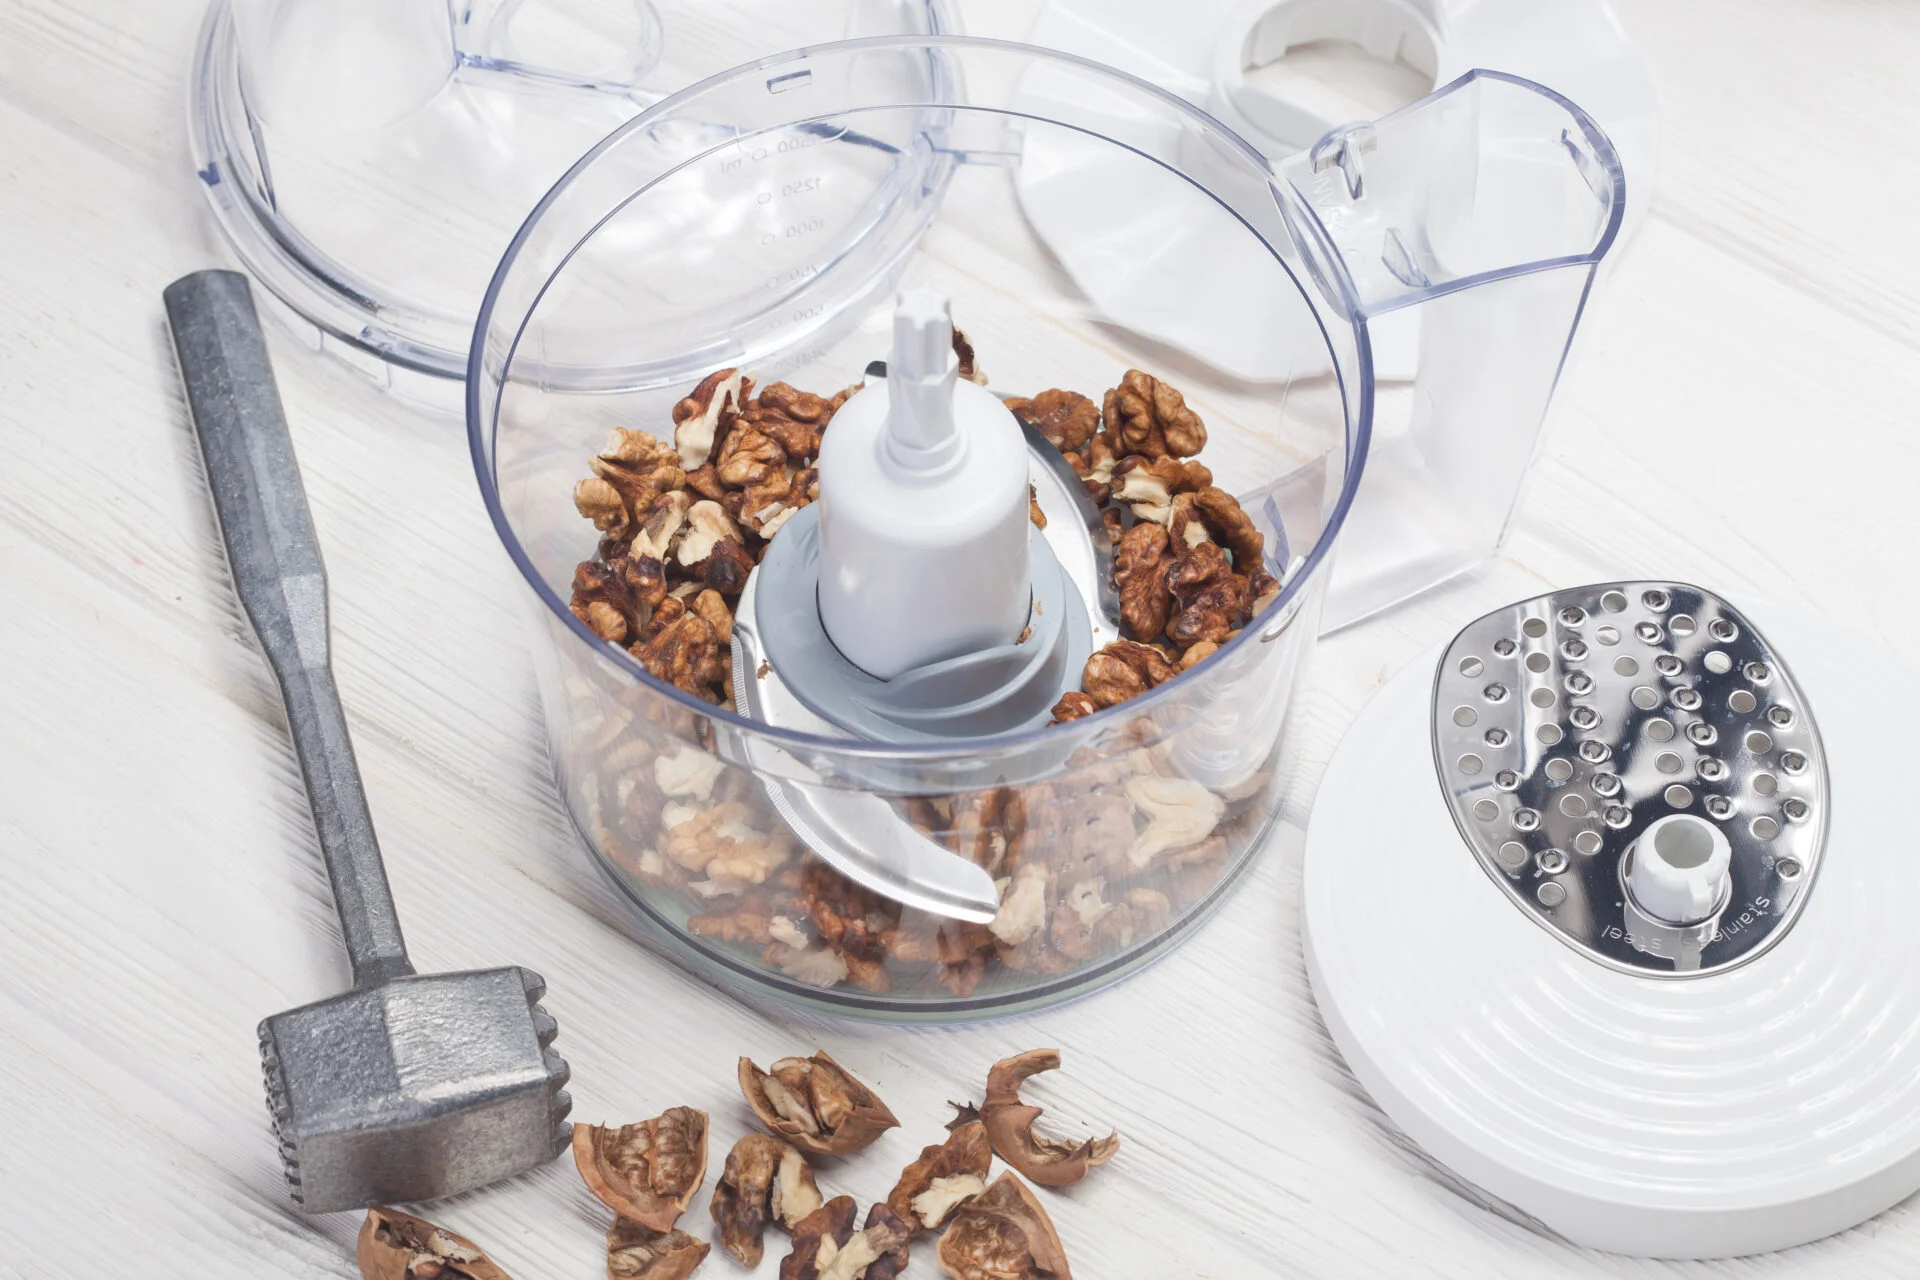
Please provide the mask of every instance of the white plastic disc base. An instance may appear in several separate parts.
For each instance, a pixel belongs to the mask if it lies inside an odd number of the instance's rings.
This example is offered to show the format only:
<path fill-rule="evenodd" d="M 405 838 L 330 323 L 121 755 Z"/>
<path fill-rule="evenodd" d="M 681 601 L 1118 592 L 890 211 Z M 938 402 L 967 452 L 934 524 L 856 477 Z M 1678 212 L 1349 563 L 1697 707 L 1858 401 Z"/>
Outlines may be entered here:
<path fill-rule="evenodd" d="M 1773 950 L 1736 970 L 1691 980 L 1632 977 L 1595 964 L 1524 915 L 1486 875 L 1461 838 L 1443 801 L 1432 760 L 1429 701 L 1439 648 L 1394 679 L 1363 712 L 1332 760 L 1316 801 L 1305 854 L 1303 934 L 1313 990 L 1334 1038 L 1355 1075 L 1393 1121 L 1439 1161 L 1578 1244 L 1624 1253 L 1679 1258 L 1739 1255 L 1799 1245 L 1857 1224 L 1920 1189 L 1920 929 L 1913 926 L 1920 867 L 1901 812 L 1912 787 L 1898 733 L 1916 720 L 1915 677 L 1889 654 L 1817 617 L 1771 607 L 1747 611 L 1801 683 L 1829 751 L 1832 817 L 1826 851 L 1803 915 Z"/>

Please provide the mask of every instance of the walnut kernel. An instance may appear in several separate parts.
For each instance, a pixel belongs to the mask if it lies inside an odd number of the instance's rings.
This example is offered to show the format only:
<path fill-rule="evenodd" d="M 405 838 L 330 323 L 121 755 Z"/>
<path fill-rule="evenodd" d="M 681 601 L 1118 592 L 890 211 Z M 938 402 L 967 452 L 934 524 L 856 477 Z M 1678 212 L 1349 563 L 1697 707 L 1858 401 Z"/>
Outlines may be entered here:
<path fill-rule="evenodd" d="M 1166 585 L 1176 563 L 1170 548 L 1168 530 L 1159 524 L 1142 522 L 1123 535 L 1115 551 L 1115 579 L 1119 588 L 1122 626 L 1129 639 L 1150 643 L 1164 633 L 1171 614 L 1173 599 Z"/>
<path fill-rule="evenodd" d="M 1164 456 L 1189 457 L 1200 452 L 1207 442 L 1206 428 L 1197 414 L 1187 407 L 1181 393 L 1172 386 L 1134 368 L 1124 375 L 1120 386 L 1107 392 L 1103 413 L 1105 431 L 1121 454 L 1138 454 L 1153 458 Z"/>
<path fill-rule="evenodd" d="M 1033 398 L 1011 398 L 1004 402 L 1008 410 L 1037 430 L 1062 453 L 1076 451 L 1085 446 L 1100 423 L 1101 408 L 1085 395 L 1057 388 L 1043 391 Z"/>
<path fill-rule="evenodd" d="M 711 460 L 722 426 L 736 414 L 750 387 L 750 380 L 744 379 L 738 369 L 724 369 L 711 374 L 698 385 L 691 394 L 674 406 L 675 440 L 678 459 L 682 467 L 690 472 Z"/>
<path fill-rule="evenodd" d="M 1173 678 L 1177 672 L 1164 653 L 1150 645 L 1123 640 L 1109 643 L 1090 657 L 1084 668 L 1082 683 L 1087 694 L 1102 707 L 1113 706 Z"/>
<path fill-rule="evenodd" d="M 823 1269 L 852 1237 L 856 1205 L 850 1196 L 840 1196 L 826 1202 L 794 1226 L 792 1251 L 781 1261 L 778 1280 L 819 1280 Z"/>
<path fill-rule="evenodd" d="M 1226 553 L 1216 544 L 1206 542 L 1182 557 L 1168 578 L 1168 588 L 1179 606 L 1168 626 L 1167 636 L 1182 647 L 1201 641 L 1223 644 L 1245 621 L 1247 602 L 1246 578 L 1235 574 L 1226 559 Z"/>

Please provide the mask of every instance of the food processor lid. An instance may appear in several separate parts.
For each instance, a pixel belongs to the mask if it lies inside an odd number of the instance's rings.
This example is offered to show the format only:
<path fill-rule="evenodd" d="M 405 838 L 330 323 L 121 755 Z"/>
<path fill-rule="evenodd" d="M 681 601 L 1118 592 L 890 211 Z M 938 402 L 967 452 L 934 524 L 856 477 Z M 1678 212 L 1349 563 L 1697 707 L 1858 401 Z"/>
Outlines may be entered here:
<path fill-rule="evenodd" d="M 1622 236 L 1631 234 L 1650 204 L 1657 159 L 1656 103 L 1650 77 L 1606 0 L 1199 0 L 1173 7 L 1154 0 L 1051 0 L 1034 27 L 1031 42 L 1093 58 L 1175 92 L 1214 115 L 1275 162 L 1306 149 L 1341 123 L 1295 97 L 1247 78 L 1247 70 L 1275 63 L 1295 46 L 1328 39 L 1356 43 L 1374 56 L 1406 62 L 1440 87 L 1476 69 L 1505 72 L 1545 86 L 1586 110 L 1613 144 L 1626 177 Z M 1165 317 L 1181 313 L 1169 292 L 1207 286 L 1206 278 L 1166 272 L 1158 289 L 1145 277 L 1111 270 L 1110 263 L 1181 257 L 1180 231 L 1140 217 L 1138 210 L 1104 195 L 1097 154 L 1058 142 L 1032 180 L 1022 180 L 1021 199 L 1036 228 L 1073 275 L 1115 322 L 1160 339 L 1249 380 L 1275 380 L 1297 375 L 1325 361 L 1323 346 L 1311 332 L 1235 350 L 1196 350 Z M 1392 381 L 1414 378 L 1421 339 L 1412 314 L 1375 321 L 1372 337 L 1376 378 Z M 1211 310 L 1249 312 L 1249 332 L 1272 326 L 1259 300 L 1221 285 L 1202 305 Z M 1048 101 L 1046 81 L 1038 79 L 1027 90 L 1037 106 Z"/>
<path fill-rule="evenodd" d="M 1785 1248 L 1849 1227 L 1920 1189 L 1919 935 L 1904 918 L 1920 877 L 1903 835 L 1901 759 L 1885 726 L 1907 723 L 1915 680 L 1889 653 L 1829 620 L 1775 604 L 1735 605 L 1687 583 L 1613 582 L 1530 600 L 1488 615 L 1391 681 L 1358 718 L 1324 775 L 1307 837 L 1303 902 L 1305 949 L 1316 998 L 1347 1064 L 1396 1124 L 1454 1171 L 1583 1246 L 1663 1257 L 1723 1256 Z M 1677 875 L 1643 876 L 1648 855 L 1670 860 Z"/>
<path fill-rule="evenodd" d="M 543 194 L 601 139 L 669 93 L 746 58 L 840 38 L 956 32 L 950 0 L 849 0 L 798 6 L 727 0 L 754 41 L 731 50 L 712 47 L 713 4 L 678 0 L 480 0 L 451 6 L 435 0 L 211 0 L 196 53 L 189 130 L 197 175 L 221 230 L 242 265 L 268 290 L 280 317 L 380 385 L 431 408 L 458 410 L 476 312 L 501 253 Z"/>

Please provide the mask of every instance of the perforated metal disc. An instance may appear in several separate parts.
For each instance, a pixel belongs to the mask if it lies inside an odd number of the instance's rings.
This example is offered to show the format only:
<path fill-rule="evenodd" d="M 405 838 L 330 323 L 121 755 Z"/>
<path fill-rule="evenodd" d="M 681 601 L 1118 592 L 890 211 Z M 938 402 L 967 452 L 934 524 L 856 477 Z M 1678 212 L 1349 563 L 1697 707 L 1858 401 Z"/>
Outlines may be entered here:
<path fill-rule="evenodd" d="M 1827 766 L 1814 717 L 1785 662 L 1747 618 L 1722 599 L 1697 587 L 1671 582 L 1619 582 L 1553 593 L 1503 608 L 1472 623 L 1449 645 L 1434 680 L 1433 739 L 1436 765 L 1455 820 L 1486 870 L 1521 908 L 1568 943 L 1613 966 L 1668 976 L 1699 976 L 1751 960 L 1781 939 L 1797 915 L 1818 868 L 1827 829 Z M 1631 909 L 1621 865 L 1637 836 L 1654 821 L 1677 812 L 1715 822 L 1733 848 L 1731 889 L 1714 914 L 1683 931 L 1656 929 Z"/>
<path fill-rule="evenodd" d="M 1666 1257 L 1726 1256 L 1788 1247 L 1852 1225 L 1920 1190 L 1920 934 L 1911 919 L 1920 884 L 1906 797 L 1911 788 L 1902 733 L 1920 714 L 1920 671 L 1835 618 L 1759 601 L 1734 613 L 1675 583 L 1638 584 L 1618 615 L 1600 607 L 1576 628 L 1559 623 L 1560 596 L 1501 613 L 1513 630 L 1470 628 L 1471 654 L 1443 646 L 1386 685 L 1355 722 L 1321 778 L 1302 860 L 1303 949 L 1324 1021 L 1356 1077 L 1403 1132 L 1455 1172 L 1583 1246 Z M 1783 740 L 1723 781 L 1700 782 L 1695 748 L 1684 754 L 1696 814 L 1714 794 L 1740 807 L 1719 829 L 1735 832 L 1800 795 L 1826 833 L 1792 903 L 1736 961 L 1710 950 L 1700 977 L 1684 981 L 1611 938 L 1592 946 L 1537 903 L 1540 885 L 1571 885 L 1604 906 L 1615 883 L 1576 859 L 1607 858 L 1668 809 L 1648 724 L 1667 718 L 1681 743 L 1696 713 L 1671 706 L 1672 681 L 1645 681 L 1670 701 L 1645 712 L 1613 691 L 1597 703 L 1633 815 L 1621 830 L 1558 816 L 1527 835 L 1530 853 L 1561 846 L 1581 878 L 1488 868 L 1487 836 L 1466 847 L 1457 810 L 1478 800 L 1593 795 L 1590 765 L 1552 788 L 1543 765 L 1588 735 L 1572 733 L 1564 680 L 1596 659 L 1528 673 L 1524 657 L 1577 635 L 1611 660 L 1670 652 L 1687 662 L 1704 711 L 1742 686 L 1733 671 L 1700 675 L 1714 617 L 1726 617 L 1773 656 L 1741 728 L 1776 705 L 1818 714 L 1819 743 Z M 1445 656 L 1451 694 L 1462 657 L 1510 660 L 1509 697 L 1528 707 L 1519 727 L 1556 724 L 1563 743 L 1512 748 L 1532 781 L 1528 789 L 1471 791 L 1491 774 L 1435 776 L 1434 674 Z M 1679 613 L 1697 621 L 1693 635 L 1642 643 L 1632 628 L 1656 615 L 1667 634 Z M 1603 834 L 1604 852 L 1580 856 L 1563 846 L 1585 829 Z M 1809 751 L 1810 768 L 1796 777 L 1773 767 L 1788 748 Z M 1769 797 L 1751 787 L 1764 762 L 1781 784 Z M 1664 613 L 1638 602 L 1647 588 L 1669 593 Z M 1731 717 L 1713 719 L 1732 768 Z M 1509 715 L 1514 702 L 1445 702 Z M 1556 690 L 1555 708 L 1531 708 L 1536 687 Z M 1594 640 L 1600 624 L 1623 631 L 1618 645 Z M 1523 632 L 1529 616 L 1549 625 L 1538 638 Z"/>

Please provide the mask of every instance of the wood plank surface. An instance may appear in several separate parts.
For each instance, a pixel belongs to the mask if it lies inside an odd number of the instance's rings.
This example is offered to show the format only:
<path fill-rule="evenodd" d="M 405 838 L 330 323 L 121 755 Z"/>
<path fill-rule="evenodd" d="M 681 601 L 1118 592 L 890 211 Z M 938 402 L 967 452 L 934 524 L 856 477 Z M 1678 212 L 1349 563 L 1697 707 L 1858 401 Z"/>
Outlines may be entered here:
<path fill-rule="evenodd" d="M 519 582 L 484 517 L 459 425 L 409 409 L 276 332 L 278 371 L 332 579 L 337 670 L 410 941 L 423 971 L 521 962 L 546 974 L 580 1120 L 636 1118 L 682 1102 L 711 1110 L 720 1151 L 750 1124 L 731 1083 L 733 1059 L 823 1046 L 878 1088 L 907 1123 L 862 1158 L 822 1168 L 823 1187 L 875 1199 L 997 1057 L 1042 1043 L 1064 1048 L 1067 1069 L 1033 1089 L 1062 1125 L 1118 1127 L 1126 1143 L 1114 1165 L 1048 1202 L 1082 1280 L 1142 1277 L 1905 1277 L 1920 1273 L 1920 1215 L 1911 1201 L 1844 1235 L 1780 1255 L 1690 1265 L 1642 1262 L 1573 1249 L 1480 1199 L 1418 1153 L 1362 1094 L 1333 1049 L 1307 989 L 1298 931 L 1300 852 L 1315 781 L 1349 720 L 1388 676 L 1481 611 L 1551 587 L 1618 576 L 1671 576 L 1809 603 L 1920 664 L 1912 548 L 1920 534 L 1912 477 L 1920 470 L 1920 262 L 1905 249 L 1920 206 L 1920 8 L 1870 0 L 1621 0 L 1661 95 L 1662 161 L 1654 207 L 1600 297 L 1510 546 L 1484 569 L 1320 646 L 1290 733 L 1298 779 L 1273 842 L 1225 909 L 1192 941 L 1123 986 L 1072 1006 L 1004 1023 L 933 1030 L 864 1027 L 748 1004 L 708 987 L 638 945 L 572 837 L 548 770 Z M 253 1026 L 261 1016 L 338 990 L 346 972 L 276 694 L 233 600 L 159 312 L 165 282 L 223 258 L 188 163 L 182 120 L 199 0 L 0 0 L 0 934 L 0 1276 L 352 1276 L 353 1215 L 308 1219 L 287 1203 L 261 1102 Z M 523 1280 L 603 1275 L 604 1214 L 564 1163 L 435 1209 Z M 1019 37 L 1039 0 L 960 0 L 974 33 Z M 740 1274 L 717 1255 L 701 1275 Z"/>

